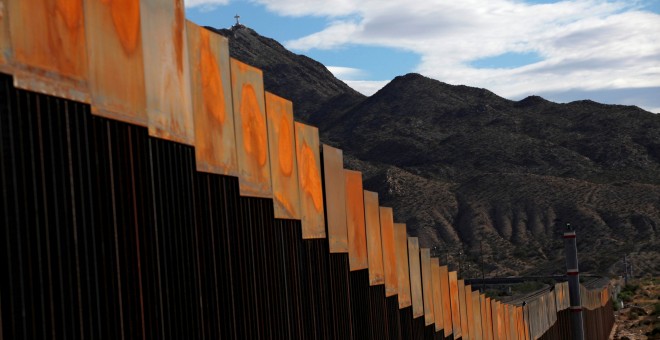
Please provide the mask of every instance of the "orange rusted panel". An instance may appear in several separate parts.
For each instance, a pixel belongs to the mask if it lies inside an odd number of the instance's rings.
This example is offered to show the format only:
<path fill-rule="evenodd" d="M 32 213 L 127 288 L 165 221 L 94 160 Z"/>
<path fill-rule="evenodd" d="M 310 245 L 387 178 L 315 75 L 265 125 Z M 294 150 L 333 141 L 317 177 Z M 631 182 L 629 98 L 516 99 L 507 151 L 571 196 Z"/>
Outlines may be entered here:
<path fill-rule="evenodd" d="M 435 320 L 434 315 L 434 304 L 432 282 L 432 271 L 430 253 L 430 249 L 426 248 L 420 248 L 420 259 L 422 279 L 422 288 L 424 308 L 425 324 L 427 326 L 434 324 Z"/>
<path fill-rule="evenodd" d="M 386 298 L 397 294 L 398 288 L 398 282 L 396 268 L 396 254 L 394 238 L 394 228 L 392 208 L 384 207 L 380 207 L 379 212 L 382 242 L 383 262 L 385 289 Z"/>
<path fill-rule="evenodd" d="M 502 337 L 502 339 L 507 339 L 508 334 L 507 333 L 506 328 L 507 322 L 504 311 L 505 305 L 504 303 L 500 302 L 498 305 L 498 309 L 499 327 L 499 331 Z"/>
<path fill-rule="evenodd" d="M 473 300 L 472 295 L 471 285 L 465 285 L 464 290 L 465 288 L 465 298 L 466 314 L 468 331 L 467 334 L 464 330 L 464 339 L 475 339 L 476 337 L 475 327 L 474 304 Z"/>
<path fill-rule="evenodd" d="M 458 285 L 460 312 L 460 320 L 462 336 L 462 339 L 470 339 L 470 326 L 469 322 L 468 315 L 471 311 L 471 309 L 468 310 L 467 302 L 465 296 L 466 298 L 466 287 L 464 284 L 464 280 L 458 280 Z"/>
<path fill-rule="evenodd" d="M 441 282 L 440 278 L 441 278 L 440 272 L 439 259 L 437 258 L 431 258 L 431 275 L 432 279 L 431 281 L 433 297 L 433 307 L 435 328 L 436 332 L 444 329 L 444 323 L 442 295 Z"/>
<path fill-rule="evenodd" d="M 420 257 L 419 243 L 417 237 L 408 237 L 408 257 L 410 269 L 410 277 L 411 293 L 413 312 L 413 318 L 422 317 L 424 313 L 421 276 Z"/>
<path fill-rule="evenodd" d="M 384 277 L 383 260 L 381 236 L 380 217 L 378 202 L 378 193 L 364 190 L 364 197 L 366 232 L 368 258 L 369 274 L 369 279 L 370 285 L 377 285 L 384 284 Z"/>
<path fill-rule="evenodd" d="M 146 101 L 144 74 L 144 65 L 140 17 L 140 2 L 132 0 L 119 0 L 109 1 L 94 0 L 85 2 L 85 27 L 87 42 L 87 50 L 89 70 L 89 85 L 92 109 L 92 114 L 143 126 L 147 126 Z M 159 63 L 152 59 L 151 63 Z"/>
<path fill-rule="evenodd" d="M 7 7 L 4 1 L 0 1 L 0 71 L 9 72 L 9 70 L 4 70 L 11 59 L 11 42 L 9 36 L 9 28 L 7 12 Z"/>
<path fill-rule="evenodd" d="M 164 1 L 158 0 L 141 0 L 140 5 L 140 10 L 144 65 L 144 73 L 146 100 L 146 110 L 148 119 L 149 135 L 194 146 L 195 141 L 189 69 L 188 52 L 183 0 Z"/>
<path fill-rule="evenodd" d="M 298 169 L 296 157 L 296 143 L 294 133 L 294 124 L 293 111 L 291 102 L 273 94 L 265 92 L 267 124 L 273 196 L 274 212 L 274 217 L 284 219 L 300 219 L 301 215 Z"/>
<path fill-rule="evenodd" d="M 344 173 L 343 168 L 343 159 L 342 150 L 324 144 L 322 147 L 326 209 L 329 250 L 332 253 L 348 253 L 348 244 L 347 223 L 345 198 L 346 198 Z"/>
<path fill-rule="evenodd" d="M 518 317 L 516 313 L 516 306 L 510 305 L 509 306 L 509 327 L 511 334 L 508 335 L 512 338 L 510 339 L 518 340 L 518 324 L 517 319 Z"/>
<path fill-rule="evenodd" d="M 492 340 L 494 339 L 493 331 L 493 327 L 492 310 L 491 299 L 487 297 L 485 300 L 485 307 L 484 311 L 486 316 L 486 326 L 484 334 L 486 334 L 486 338 Z"/>
<path fill-rule="evenodd" d="M 490 325 L 488 322 L 488 315 L 486 307 L 486 297 L 484 294 L 480 294 L 479 300 L 480 302 L 481 319 L 482 335 L 483 339 L 489 339 L 488 329 Z"/>
<path fill-rule="evenodd" d="M 394 239 L 396 254 L 396 267 L 398 286 L 398 296 L 399 308 L 402 309 L 412 305 L 411 298 L 408 256 L 408 242 L 406 228 L 406 224 L 394 223 Z"/>
<path fill-rule="evenodd" d="M 298 167 L 302 233 L 303 239 L 317 239 L 326 237 L 325 227 L 323 193 L 321 174 L 320 147 L 318 129 L 315 127 L 296 122 L 295 125 L 296 152 Z"/>
<path fill-rule="evenodd" d="M 496 306 L 497 319 L 498 333 L 498 337 L 501 339 L 506 339 L 506 332 L 505 325 L 506 323 L 504 318 L 503 307 L 503 303 L 499 302 L 498 302 Z"/>
<path fill-rule="evenodd" d="M 9 38 L 11 42 L 12 57 L 11 64 L 16 87 L 78 101 L 89 103 L 89 94 L 87 86 L 88 74 L 83 4 L 81 0 L 6 0 L 9 23 Z"/>
<path fill-rule="evenodd" d="M 364 211 L 363 189 L 362 182 L 362 176 L 360 172 L 349 170 L 344 170 L 345 181 L 346 201 L 347 228 L 348 234 L 349 258 L 349 266 L 351 271 L 366 269 L 368 265 L 366 242 L 366 235 Z"/>
<path fill-rule="evenodd" d="M 491 326 L 493 329 L 493 339 L 500 339 L 498 319 L 497 318 L 497 300 L 490 300 L 490 320 Z"/>
<path fill-rule="evenodd" d="M 511 334 L 509 317 L 510 315 L 508 310 L 509 306 L 508 304 L 502 303 L 500 306 L 501 311 L 500 312 L 502 317 L 504 329 L 505 337 L 506 339 L 510 339 Z"/>
<path fill-rule="evenodd" d="M 483 340 L 482 320 L 481 313 L 481 305 L 480 300 L 479 291 L 473 291 L 472 294 L 473 313 L 474 323 L 474 334 L 471 333 L 473 339 Z"/>
<path fill-rule="evenodd" d="M 522 307 L 518 306 L 516 308 L 516 323 L 518 339 L 525 339 L 524 334 L 524 325 L 523 320 Z"/>
<path fill-rule="evenodd" d="M 451 296 L 449 280 L 448 267 L 446 266 L 440 266 L 440 281 L 442 293 L 443 324 L 445 337 L 453 333 L 452 311 L 453 311 L 451 299 Z"/>
<path fill-rule="evenodd" d="M 523 312 L 523 317 L 524 335 L 524 339 L 530 339 L 530 325 L 528 321 L 528 315 L 529 317 L 528 311 L 529 313 L 527 306 L 525 306 L 522 308 Z"/>
<path fill-rule="evenodd" d="M 223 175 L 238 176 L 238 168 L 234 128 L 234 120 L 231 96 L 228 41 L 225 37 L 215 34 L 188 21 L 187 26 L 188 45 L 191 76 L 193 112 L 194 120 L 196 167 L 198 171 L 213 173 Z M 292 125 L 292 113 L 290 109 L 281 115 L 289 114 L 289 148 L 293 146 Z M 275 209 L 275 217 L 279 217 Z"/>
<path fill-rule="evenodd" d="M 271 198 L 272 194 L 269 153 L 268 147 L 262 71 L 230 57 L 232 95 L 234 116 L 234 126 L 239 174 L 240 194 L 244 196 Z"/>
<path fill-rule="evenodd" d="M 457 273 L 454 271 L 448 273 L 449 288 L 451 305 L 452 327 L 455 340 L 457 338 L 462 337 L 461 316 L 461 311 L 460 296 L 463 291 L 463 286 L 461 283 L 460 288 L 457 278 Z"/>

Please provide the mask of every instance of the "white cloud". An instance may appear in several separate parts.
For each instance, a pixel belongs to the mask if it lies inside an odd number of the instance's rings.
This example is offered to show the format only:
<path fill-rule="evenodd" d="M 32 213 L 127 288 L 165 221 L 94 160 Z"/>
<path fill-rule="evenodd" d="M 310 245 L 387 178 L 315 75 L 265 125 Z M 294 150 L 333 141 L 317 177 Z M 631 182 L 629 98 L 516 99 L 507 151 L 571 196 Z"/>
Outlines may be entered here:
<path fill-rule="evenodd" d="M 380 81 L 358 80 L 344 80 L 345 83 L 355 90 L 367 96 L 371 96 L 385 86 L 390 81 Z"/>
<path fill-rule="evenodd" d="M 362 3 L 354 0 L 306 0 L 302 1 L 298 0 L 257 0 L 255 1 L 266 6 L 269 11 L 282 15 L 298 17 L 301 16 L 328 16 L 332 17 L 353 14 Z"/>
<path fill-rule="evenodd" d="M 445 82 L 487 88 L 503 96 L 512 97 L 571 89 L 591 90 L 604 89 L 658 87 L 660 81 L 660 15 L 642 11 L 638 0 L 569 0 L 546 4 L 528 4 L 518 0 L 465 0 L 461 1 L 433 0 L 412 2 L 367 0 L 358 2 L 345 0 L 333 1 L 308 0 L 301 3 L 297 0 L 256 0 L 281 15 L 299 16 L 304 15 L 322 16 L 334 20 L 323 30 L 286 43 L 287 47 L 302 51 L 312 49 L 330 49 L 350 45 L 384 46 L 415 52 L 421 56 L 421 62 L 414 71 Z M 530 65 L 505 69 L 476 69 L 469 64 L 473 60 L 500 55 L 509 52 L 538 54 L 543 60 Z M 367 83 L 352 83 L 356 86 L 366 86 Z"/>
<path fill-rule="evenodd" d="M 184 0 L 184 3 L 186 8 L 190 8 L 197 7 L 202 9 L 203 10 L 212 10 L 219 6 L 226 5 L 231 1 L 229 0 Z"/>
<path fill-rule="evenodd" d="M 326 29 L 324 30 L 287 43 L 287 47 L 291 49 L 304 50 L 308 50 L 313 48 L 320 49 L 331 49 L 351 42 L 348 39 L 349 38 L 361 30 L 359 26 L 351 22 L 339 21 L 334 23 Z"/>
<path fill-rule="evenodd" d="M 326 66 L 329 71 L 336 77 L 340 79 L 350 80 L 351 79 L 358 79 L 365 76 L 366 72 L 365 71 L 357 68 L 337 66 Z"/>

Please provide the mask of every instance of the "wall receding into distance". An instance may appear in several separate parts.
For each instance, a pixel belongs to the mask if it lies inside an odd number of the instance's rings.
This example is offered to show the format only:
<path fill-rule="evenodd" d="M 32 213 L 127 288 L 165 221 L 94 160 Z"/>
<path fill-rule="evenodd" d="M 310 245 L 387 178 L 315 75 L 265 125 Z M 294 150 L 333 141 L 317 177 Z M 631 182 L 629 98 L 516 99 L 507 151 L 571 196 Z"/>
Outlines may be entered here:
<path fill-rule="evenodd" d="M 528 299 L 524 305 L 495 301 L 466 284 L 408 234 L 390 207 L 379 207 L 378 194 L 363 187 L 361 173 L 343 168 L 342 151 L 319 143 L 317 128 L 293 121 L 294 103 L 263 91 L 262 71 L 229 56 L 227 39 L 185 20 L 182 1 L 0 0 L 0 143 L 1 179 L 0 215 L 4 240 L 2 262 L 6 275 L 1 284 L 2 339 L 72 338 L 163 338 L 416 339 L 490 339 L 567 338 L 569 324 L 567 284 L 561 283 Z M 612 306 L 607 288 L 582 289 L 587 339 L 606 339 L 612 326 Z"/>

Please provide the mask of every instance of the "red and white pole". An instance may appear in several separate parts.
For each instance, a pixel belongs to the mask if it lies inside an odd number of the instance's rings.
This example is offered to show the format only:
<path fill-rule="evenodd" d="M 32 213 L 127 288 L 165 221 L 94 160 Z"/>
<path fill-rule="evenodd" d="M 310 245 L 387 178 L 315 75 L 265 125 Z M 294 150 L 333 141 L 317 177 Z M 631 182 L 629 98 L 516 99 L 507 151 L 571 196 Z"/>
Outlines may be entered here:
<path fill-rule="evenodd" d="M 568 231 L 563 234 L 565 249 L 567 275 L 569 287 L 570 307 L 572 328 L 573 340 L 584 340 L 582 308 L 580 293 L 580 288 L 578 262 L 576 242 L 576 235 L 575 231 Z"/>

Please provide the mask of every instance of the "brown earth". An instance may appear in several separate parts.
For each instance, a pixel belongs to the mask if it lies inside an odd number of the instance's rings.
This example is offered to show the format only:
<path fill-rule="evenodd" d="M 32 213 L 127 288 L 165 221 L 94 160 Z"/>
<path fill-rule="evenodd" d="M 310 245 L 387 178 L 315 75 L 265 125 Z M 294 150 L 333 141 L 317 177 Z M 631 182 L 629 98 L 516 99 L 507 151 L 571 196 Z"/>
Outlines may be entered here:
<path fill-rule="evenodd" d="M 623 340 L 627 339 L 632 340 L 660 339 L 660 279 L 649 279 L 633 280 L 629 283 L 633 286 L 638 286 L 630 298 L 624 298 L 624 308 L 615 312 L 615 324 L 610 339 Z"/>

